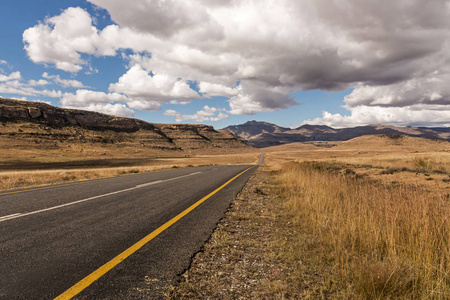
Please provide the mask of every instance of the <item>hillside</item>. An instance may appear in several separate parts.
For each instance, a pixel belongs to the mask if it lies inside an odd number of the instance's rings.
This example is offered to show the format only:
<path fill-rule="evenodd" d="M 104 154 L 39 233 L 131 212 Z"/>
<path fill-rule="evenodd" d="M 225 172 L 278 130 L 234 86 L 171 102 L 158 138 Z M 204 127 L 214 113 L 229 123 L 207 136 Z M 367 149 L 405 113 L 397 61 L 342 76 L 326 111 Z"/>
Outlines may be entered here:
<path fill-rule="evenodd" d="M 232 153 L 251 150 L 251 147 L 228 131 L 216 130 L 211 126 L 184 124 L 154 124 L 131 118 L 116 117 L 95 112 L 59 108 L 43 103 L 5 99 L 0 97 L 0 163 L 32 161 L 61 161 L 114 158 L 135 158 L 171 156 L 188 156 L 192 154 Z"/>
<path fill-rule="evenodd" d="M 376 149 L 381 149 L 384 151 L 402 151 L 418 153 L 427 152 L 431 149 L 435 152 L 439 152 L 443 151 L 446 152 L 450 151 L 450 143 L 445 140 L 432 140 L 423 138 L 413 137 L 405 135 L 366 135 L 339 143 L 334 149 L 335 151 L 344 150 L 351 150 L 355 151 L 359 150 Z"/>
<path fill-rule="evenodd" d="M 294 129 L 285 128 L 265 122 L 250 121 L 243 124 L 227 127 L 223 130 L 227 130 L 248 141 L 252 145 L 256 147 L 266 147 L 298 142 L 313 141 L 346 141 L 361 136 L 379 134 L 390 134 L 405 135 L 430 139 L 450 140 L 450 128 L 403 127 L 380 125 L 371 125 L 349 128 L 335 129 L 327 126 L 319 125 L 304 125 Z"/>

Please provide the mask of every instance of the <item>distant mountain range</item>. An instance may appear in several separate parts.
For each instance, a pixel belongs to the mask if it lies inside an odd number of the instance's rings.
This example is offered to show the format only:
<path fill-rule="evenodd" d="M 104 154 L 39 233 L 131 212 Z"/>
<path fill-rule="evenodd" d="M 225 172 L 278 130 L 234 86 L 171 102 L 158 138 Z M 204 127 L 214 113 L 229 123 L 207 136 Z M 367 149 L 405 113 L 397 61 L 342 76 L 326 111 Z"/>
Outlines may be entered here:
<path fill-rule="evenodd" d="M 251 145 L 259 148 L 297 142 L 314 141 L 343 141 L 364 135 L 383 134 L 395 134 L 432 139 L 450 140 L 450 128 L 445 127 L 441 128 L 415 127 L 402 127 L 382 125 L 371 125 L 348 128 L 337 129 L 322 125 L 304 125 L 294 129 L 287 128 L 266 122 L 250 121 L 243 124 L 230 126 L 223 129 L 229 131 L 247 141 Z"/>

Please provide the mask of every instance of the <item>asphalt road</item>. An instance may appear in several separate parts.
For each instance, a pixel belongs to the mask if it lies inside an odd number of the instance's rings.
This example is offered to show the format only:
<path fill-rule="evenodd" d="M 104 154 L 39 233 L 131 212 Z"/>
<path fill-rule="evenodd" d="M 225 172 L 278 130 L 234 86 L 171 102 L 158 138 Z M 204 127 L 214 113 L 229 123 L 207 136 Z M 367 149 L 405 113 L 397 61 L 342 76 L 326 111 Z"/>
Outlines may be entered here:
<path fill-rule="evenodd" d="M 237 175 L 252 166 L 212 166 L 181 169 L 62 185 L 38 189 L 0 193 L 0 299 L 52 299 L 60 295 L 138 242 Z M 180 273 L 188 267 L 191 257 L 200 250 L 225 212 L 233 198 L 241 189 L 256 168 L 254 167 L 239 176 L 151 240 L 114 267 L 78 293 L 73 299 L 152 299 L 162 297 L 161 287 L 174 282 Z"/>

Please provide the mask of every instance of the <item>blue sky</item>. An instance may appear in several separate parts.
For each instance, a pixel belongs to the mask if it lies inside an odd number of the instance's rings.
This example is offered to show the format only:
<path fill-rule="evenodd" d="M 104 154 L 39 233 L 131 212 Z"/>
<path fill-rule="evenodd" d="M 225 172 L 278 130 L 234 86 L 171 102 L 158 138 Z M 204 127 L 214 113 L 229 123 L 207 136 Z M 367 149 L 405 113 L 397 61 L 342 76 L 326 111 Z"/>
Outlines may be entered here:
<path fill-rule="evenodd" d="M 344 0 L 346 9 L 336 1 L 258 1 L 243 0 L 235 3 L 200 0 L 175 1 L 147 0 L 126 1 L 116 0 L 63 1 L 59 0 L 34 1 L 17 0 L 2 2 L 0 12 L 0 96 L 33 101 L 44 101 L 56 106 L 91 110 L 158 123 L 203 123 L 219 128 L 252 120 L 266 121 L 287 127 L 296 127 L 306 123 L 345 127 L 377 123 L 397 125 L 450 126 L 450 30 L 450 5 L 448 1 L 430 4 L 425 11 L 419 1 L 399 2 L 382 8 L 374 1 Z"/>

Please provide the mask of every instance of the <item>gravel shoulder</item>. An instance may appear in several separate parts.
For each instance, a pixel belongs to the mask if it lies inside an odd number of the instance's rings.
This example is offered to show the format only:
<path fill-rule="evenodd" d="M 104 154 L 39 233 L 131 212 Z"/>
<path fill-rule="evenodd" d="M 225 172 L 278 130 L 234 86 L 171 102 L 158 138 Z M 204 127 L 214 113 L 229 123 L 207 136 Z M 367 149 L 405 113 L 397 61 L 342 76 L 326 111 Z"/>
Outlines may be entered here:
<path fill-rule="evenodd" d="M 202 251 L 196 254 L 189 269 L 183 274 L 179 284 L 171 288 L 168 299 L 308 299 L 327 298 L 331 295 L 332 282 L 328 282 L 319 274 L 326 274 L 326 265 L 314 253 L 317 246 L 313 238 L 298 228 L 284 205 L 284 200 L 279 197 L 275 179 L 269 170 L 262 166 L 253 175 L 233 203 Z"/>

